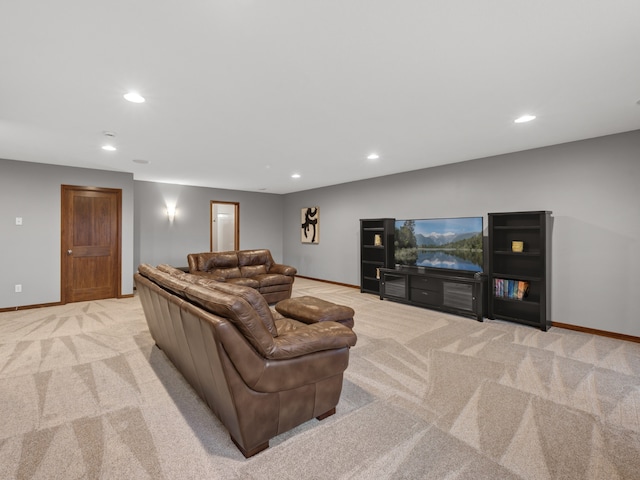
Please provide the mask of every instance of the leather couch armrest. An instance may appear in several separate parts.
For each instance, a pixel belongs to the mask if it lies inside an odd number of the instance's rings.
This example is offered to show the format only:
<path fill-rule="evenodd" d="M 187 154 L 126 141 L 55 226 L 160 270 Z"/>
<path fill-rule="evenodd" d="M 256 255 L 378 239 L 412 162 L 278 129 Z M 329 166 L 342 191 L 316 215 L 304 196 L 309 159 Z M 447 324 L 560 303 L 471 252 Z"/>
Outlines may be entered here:
<path fill-rule="evenodd" d="M 274 338 L 273 346 L 268 353 L 268 359 L 289 359 L 325 350 L 337 349 L 345 347 L 351 347 L 355 345 L 357 340 L 356 334 L 349 328 L 336 322 L 328 321 L 308 325 L 291 331 L 286 332 Z"/>
<path fill-rule="evenodd" d="M 257 352 L 240 332 L 228 321 L 221 321 L 216 327 L 221 343 L 221 351 L 226 353 L 234 367 L 248 387 L 258 392 L 277 392 L 294 389 L 320 381 L 342 373 L 348 367 L 349 353 L 349 346 L 355 343 L 356 337 L 349 328 L 333 322 L 324 322 L 323 329 L 329 327 L 338 327 L 334 333 L 347 336 L 342 342 L 346 346 L 316 351 L 308 354 L 299 350 L 304 342 L 300 342 L 300 336 L 283 334 L 278 337 L 289 337 L 283 343 L 288 343 L 297 337 L 300 346 L 290 352 L 290 358 L 281 357 L 277 359 L 264 357 Z M 286 353 L 284 346 L 280 346 L 280 354 Z M 306 330 L 306 326 L 297 330 Z M 309 348 L 309 352 L 314 349 Z"/>
<path fill-rule="evenodd" d="M 188 254 L 187 257 L 188 262 L 189 272 L 194 273 L 198 271 L 198 261 L 197 254 Z"/>
<path fill-rule="evenodd" d="M 273 264 L 269 269 L 268 273 L 273 273 L 285 275 L 290 276 L 294 276 L 297 272 L 296 268 L 295 268 L 291 266 L 280 264 Z"/>

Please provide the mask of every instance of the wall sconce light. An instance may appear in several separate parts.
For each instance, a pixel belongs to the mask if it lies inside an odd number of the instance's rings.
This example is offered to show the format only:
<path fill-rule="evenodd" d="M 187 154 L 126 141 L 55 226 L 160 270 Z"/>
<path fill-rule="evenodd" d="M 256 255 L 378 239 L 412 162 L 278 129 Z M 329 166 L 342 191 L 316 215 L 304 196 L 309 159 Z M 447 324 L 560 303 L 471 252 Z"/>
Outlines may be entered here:
<path fill-rule="evenodd" d="M 175 217 L 176 211 L 176 210 L 175 206 L 167 206 L 166 213 L 168 218 L 170 222 L 173 222 Z"/>

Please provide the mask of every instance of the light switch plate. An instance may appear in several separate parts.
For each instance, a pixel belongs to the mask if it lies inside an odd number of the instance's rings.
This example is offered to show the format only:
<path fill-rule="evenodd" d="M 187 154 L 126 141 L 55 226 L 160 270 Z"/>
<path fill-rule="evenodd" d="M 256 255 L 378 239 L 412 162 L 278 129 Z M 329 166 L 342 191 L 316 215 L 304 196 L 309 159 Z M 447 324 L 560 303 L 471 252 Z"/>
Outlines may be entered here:
<path fill-rule="evenodd" d="M 23 224 L 23 218 L 21 217 L 16 217 L 16 219 L 15 224 L 19 226 Z"/>

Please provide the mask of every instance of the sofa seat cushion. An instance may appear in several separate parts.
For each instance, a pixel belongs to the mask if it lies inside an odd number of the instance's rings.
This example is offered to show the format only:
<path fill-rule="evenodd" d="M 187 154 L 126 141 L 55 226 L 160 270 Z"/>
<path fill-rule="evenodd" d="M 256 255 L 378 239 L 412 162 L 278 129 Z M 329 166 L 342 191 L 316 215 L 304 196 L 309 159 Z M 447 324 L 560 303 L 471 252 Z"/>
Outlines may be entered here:
<path fill-rule="evenodd" d="M 267 269 L 266 265 L 263 264 L 259 265 L 241 266 L 240 269 L 241 275 L 244 277 L 252 277 L 263 274 L 267 273 Z"/>
<path fill-rule="evenodd" d="M 285 284 L 281 284 L 279 285 L 263 286 L 258 289 L 260 293 L 264 294 L 267 293 L 273 293 L 290 292 L 290 285 Z"/>
<path fill-rule="evenodd" d="M 291 340 L 295 338 L 299 339 L 306 335 L 307 340 L 314 337 L 319 334 L 334 337 L 328 342 L 337 346 L 354 346 L 357 338 L 357 336 L 352 330 L 337 322 L 326 322 L 309 325 L 308 323 L 284 316 L 277 310 L 273 312 L 273 317 L 278 333 L 278 338 L 275 343 L 282 347 Z M 307 348 L 312 348 L 316 351 L 322 350 L 322 348 L 317 348 L 307 345 Z"/>
<path fill-rule="evenodd" d="M 354 332 L 349 328 L 336 322 L 323 322 L 311 324 L 301 324 L 298 328 L 295 324 L 291 324 L 287 331 L 282 331 L 274 340 L 274 347 L 268 358 L 277 359 L 287 359 L 299 357 L 316 352 L 354 346 L 357 338 Z"/>
<path fill-rule="evenodd" d="M 253 277 L 258 283 L 259 287 L 267 287 L 277 285 L 285 285 L 287 286 L 293 283 L 294 277 L 277 274 L 272 274 L 266 273 L 264 274 L 260 274 Z"/>
<path fill-rule="evenodd" d="M 285 334 L 293 331 L 305 325 L 307 325 L 302 322 L 289 318 L 283 316 L 276 313 L 274 316 L 274 321 L 278 334 Z"/>

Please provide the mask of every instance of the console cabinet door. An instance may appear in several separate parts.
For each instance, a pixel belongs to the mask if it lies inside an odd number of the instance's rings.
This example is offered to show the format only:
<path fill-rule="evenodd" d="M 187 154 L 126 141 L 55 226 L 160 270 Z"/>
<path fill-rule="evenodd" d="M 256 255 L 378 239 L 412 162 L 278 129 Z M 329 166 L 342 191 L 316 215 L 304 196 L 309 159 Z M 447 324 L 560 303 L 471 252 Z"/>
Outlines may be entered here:
<path fill-rule="evenodd" d="M 403 300 L 407 299 L 408 276 L 404 275 L 382 272 L 381 291 L 381 298 L 393 298 Z"/>
<path fill-rule="evenodd" d="M 449 307 L 471 312 L 476 312 L 476 307 L 475 305 L 477 300 L 473 290 L 473 284 L 469 283 L 449 282 L 444 280 L 443 285 L 443 306 Z"/>

